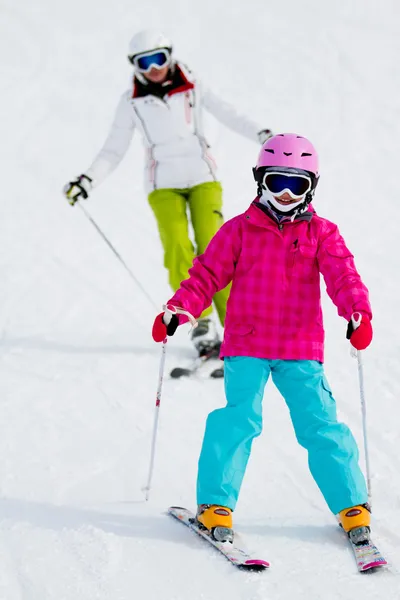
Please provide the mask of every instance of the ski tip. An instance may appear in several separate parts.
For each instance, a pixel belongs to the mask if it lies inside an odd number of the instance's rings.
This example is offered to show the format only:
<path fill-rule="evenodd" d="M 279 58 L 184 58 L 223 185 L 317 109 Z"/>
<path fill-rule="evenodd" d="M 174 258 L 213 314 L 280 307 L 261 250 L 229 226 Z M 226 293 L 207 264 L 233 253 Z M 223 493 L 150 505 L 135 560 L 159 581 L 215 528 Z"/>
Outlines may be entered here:
<path fill-rule="evenodd" d="M 244 562 L 242 566 L 247 569 L 252 570 L 261 571 L 266 569 L 270 567 L 270 563 L 267 561 L 260 559 L 249 559 Z"/>
<path fill-rule="evenodd" d="M 181 377 L 189 376 L 193 374 L 192 370 L 185 368 L 175 367 L 177 368 L 172 369 L 170 373 L 170 377 L 175 379 L 176 378 L 177 379 Z"/>
<path fill-rule="evenodd" d="M 222 367 L 223 368 L 218 368 L 213 371 L 210 373 L 210 377 L 213 379 L 219 379 L 224 377 L 224 368 Z"/>
<path fill-rule="evenodd" d="M 364 565 L 360 567 L 360 572 L 364 573 L 373 572 L 379 570 L 388 566 L 388 563 L 385 561 L 374 561 L 372 562 Z"/>

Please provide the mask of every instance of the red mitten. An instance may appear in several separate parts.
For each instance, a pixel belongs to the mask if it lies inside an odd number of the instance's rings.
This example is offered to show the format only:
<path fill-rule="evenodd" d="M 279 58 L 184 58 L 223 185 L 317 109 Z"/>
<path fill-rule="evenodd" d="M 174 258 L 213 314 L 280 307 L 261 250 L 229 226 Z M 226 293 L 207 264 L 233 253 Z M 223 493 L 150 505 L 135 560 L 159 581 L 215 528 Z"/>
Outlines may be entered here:
<path fill-rule="evenodd" d="M 351 320 L 349 321 L 346 336 L 354 348 L 358 350 L 364 350 L 369 346 L 372 340 L 373 334 L 372 328 L 370 320 L 366 315 L 362 315 L 359 313 L 354 313 Z"/>
<path fill-rule="evenodd" d="M 152 332 L 152 336 L 155 342 L 163 342 L 167 335 L 169 336 L 173 336 L 179 324 L 179 319 L 174 313 L 172 316 L 167 326 L 164 321 L 164 317 L 165 313 L 163 312 L 158 315 L 155 320 L 153 325 Z"/>

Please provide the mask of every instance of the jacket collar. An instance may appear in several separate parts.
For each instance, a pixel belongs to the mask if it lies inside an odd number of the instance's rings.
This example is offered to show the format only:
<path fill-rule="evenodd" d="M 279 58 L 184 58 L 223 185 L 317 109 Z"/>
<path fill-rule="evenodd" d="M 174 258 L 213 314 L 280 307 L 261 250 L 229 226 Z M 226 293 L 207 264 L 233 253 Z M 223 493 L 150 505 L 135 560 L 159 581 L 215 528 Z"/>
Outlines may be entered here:
<path fill-rule="evenodd" d="M 290 226 L 295 225 L 302 221 L 310 222 L 315 212 L 311 205 L 309 206 L 309 210 L 296 217 L 293 221 L 289 218 L 286 220 L 277 221 L 274 217 L 271 210 L 270 212 L 267 207 L 261 204 L 257 196 L 244 214 L 246 219 L 259 226 L 275 230 L 281 225 Z"/>

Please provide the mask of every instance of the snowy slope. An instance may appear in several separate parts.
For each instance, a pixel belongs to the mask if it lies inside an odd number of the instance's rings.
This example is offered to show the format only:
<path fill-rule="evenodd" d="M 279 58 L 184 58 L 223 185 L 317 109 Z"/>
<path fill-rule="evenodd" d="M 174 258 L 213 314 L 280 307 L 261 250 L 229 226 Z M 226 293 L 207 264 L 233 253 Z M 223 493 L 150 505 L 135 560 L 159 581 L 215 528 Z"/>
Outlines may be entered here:
<path fill-rule="evenodd" d="M 399 361 L 400 343 L 397 315 L 400 286 L 398 272 L 398 157 L 400 153 L 400 75 L 398 70 L 400 10 L 397 0 L 354 0 L 344 3 L 306 0 L 230 2 L 127 2 L 3 0 L 0 15 L 0 103 L 2 181 L 0 231 L 0 600 L 188 600 L 260 600 L 376 598 L 398 598 L 400 555 Z M 141 488 L 146 482 L 160 351 L 150 338 L 152 319 L 169 294 L 156 230 L 142 187 L 142 150 L 136 138 L 123 164 L 92 196 L 86 207 L 118 248 L 153 301 L 155 308 L 134 285 L 78 207 L 72 209 L 60 195 L 64 183 L 87 168 L 102 143 L 120 93 L 126 88 L 130 70 L 124 54 L 132 32 L 150 25 L 162 27 L 174 39 L 177 54 L 264 126 L 308 135 L 321 151 L 322 175 L 315 206 L 322 215 L 338 221 L 371 292 L 374 311 L 375 342 L 365 356 L 371 459 L 373 472 L 374 536 L 394 564 L 393 572 L 372 577 L 357 576 L 350 554 L 307 469 L 305 452 L 296 444 L 284 402 L 271 385 L 265 396 L 265 431 L 256 443 L 234 521 L 251 545 L 274 564 L 271 571 L 262 575 L 241 574 L 162 513 L 170 503 L 194 506 L 196 465 L 206 414 L 225 401 L 221 381 L 165 381 L 153 491 L 147 504 Z M 228 218 L 245 208 L 255 192 L 251 173 L 258 147 L 226 130 L 210 117 L 208 124 L 225 191 L 225 213 Z M 326 300 L 327 372 L 342 415 L 362 443 L 356 367 L 344 338 L 345 324 Z M 184 330 L 168 344 L 168 369 L 192 352 Z"/>

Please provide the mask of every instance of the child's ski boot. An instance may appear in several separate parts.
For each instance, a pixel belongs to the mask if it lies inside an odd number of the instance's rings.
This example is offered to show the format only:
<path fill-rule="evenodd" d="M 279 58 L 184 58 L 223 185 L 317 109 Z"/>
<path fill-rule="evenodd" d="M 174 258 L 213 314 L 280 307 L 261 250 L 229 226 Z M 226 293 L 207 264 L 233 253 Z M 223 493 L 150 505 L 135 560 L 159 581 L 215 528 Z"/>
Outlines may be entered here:
<path fill-rule="evenodd" d="M 353 543 L 357 545 L 367 544 L 370 540 L 370 508 L 368 504 L 363 504 L 342 510 L 339 514 L 339 522 Z"/>
<path fill-rule="evenodd" d="M 232 526 L 232 512 L 229 508 L 217 505 L 200 504 L 198 508 L 196 516 L 197 521 L 200 527 L 209 531 L 214 540 L 221 542 L 233 542 L 234 533 Z"/>

